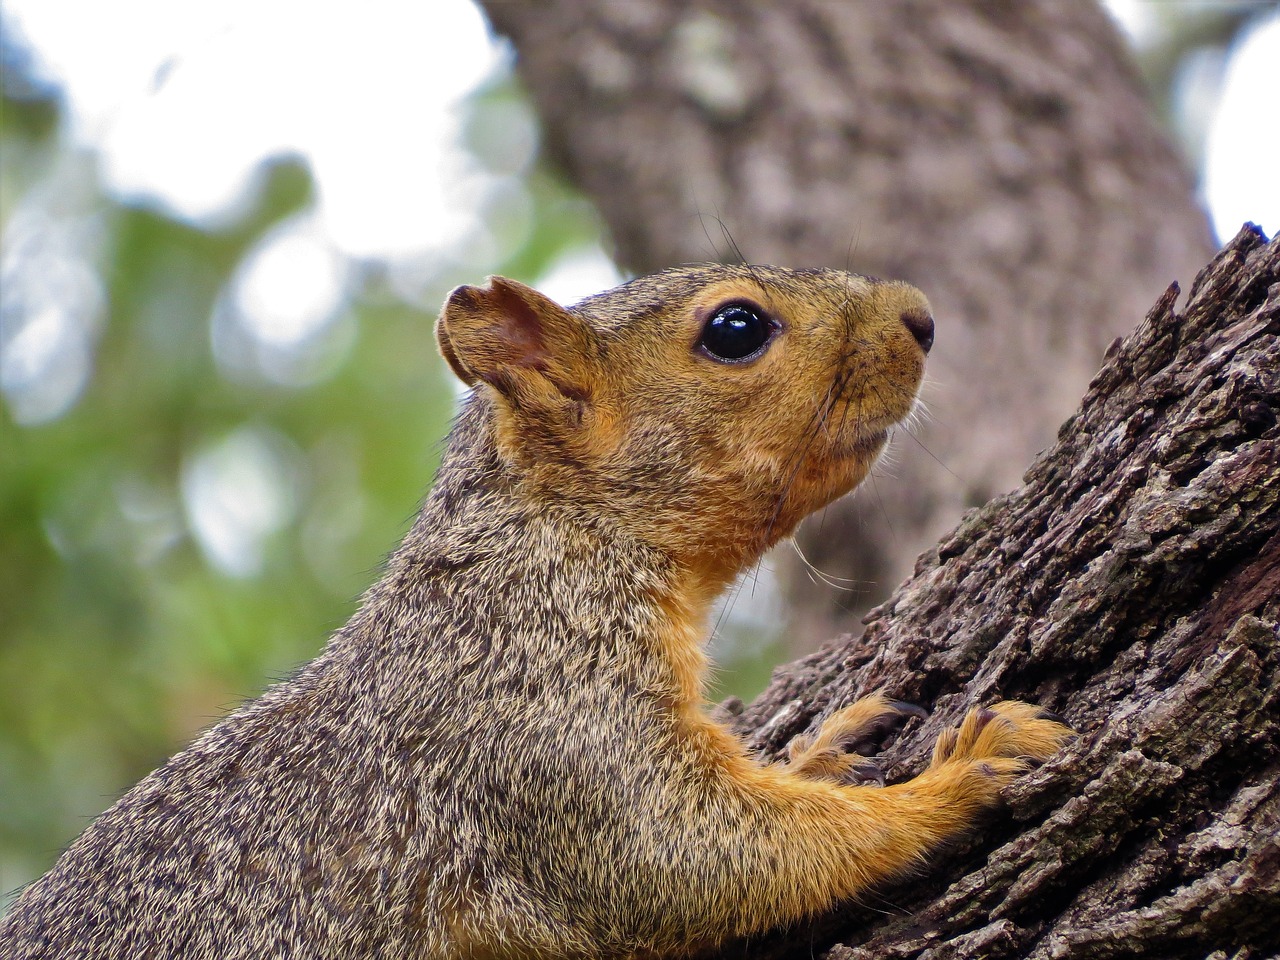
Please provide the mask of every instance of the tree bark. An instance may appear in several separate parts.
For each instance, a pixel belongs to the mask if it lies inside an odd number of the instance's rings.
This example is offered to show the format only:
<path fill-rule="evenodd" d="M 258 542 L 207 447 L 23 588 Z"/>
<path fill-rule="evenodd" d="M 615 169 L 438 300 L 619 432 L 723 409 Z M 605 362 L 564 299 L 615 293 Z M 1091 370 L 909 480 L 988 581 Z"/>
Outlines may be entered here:
<path fill-rule="evenodd" d="M 856 623 L 856 616 L 908 572 L 911 560 L 969 508 L 1009 488 L 1074 404 L 1105 349 L 1174 278 L 1190 276 L 1213 252 L 1209 232 L 1188 176 L 1158 127 L 1117 30 L 1095 2 L 904 0 L 888 3 L 809 0 L 773 4 L 675 0 L 482 2 L 495 27 L 515 40 L 519 70 L 543 118 L 549 151 L 601 209 L 622 265 L 643 272 L 685 261 L 744 258 L 793 266 L 832 266 L 912 281 L 931 297 L 939 329 L 925 394 L 932 416 L 861 495 L 828 512 L 799 539 L 817 568 L 859 584 L 852 595 L 814 583 L 784 554 L 795 633 L 817 641 Z"/>
<path fill-rule="evenodd" d="M 891 780 L 914 775 L 926 765 L 932 742 L 972 704 L 1011 698 L 1039 703 L 1063 716 L 1080 736 L 1060 757 L 1010 787 L 1005 807 L 963 844 L 925 866 L 919 876 L 808 928 L 725 952 L 733 957 L 938 958 L 1262 957 L 1280 949 L 1280 244 L 1246 228 L 1198 276 L 1184 311 L 1175 311 L 1176 285 L 1163 294 L 1133 336 L 1111 346 L 1078 411 L 1062 427 L 1057 445 L 1036 460 L 1020 488 L 966 515 L 960 525 L 919 560 L 914 575 L 868 619 L 866 630 L 779 671 L 767 691 L 749 708 L 728 706 L 742 735 L 769 757 L 832 710 L 874 690 L 932 708 L 928 721 L 914 721 L 882 751 Z"/>

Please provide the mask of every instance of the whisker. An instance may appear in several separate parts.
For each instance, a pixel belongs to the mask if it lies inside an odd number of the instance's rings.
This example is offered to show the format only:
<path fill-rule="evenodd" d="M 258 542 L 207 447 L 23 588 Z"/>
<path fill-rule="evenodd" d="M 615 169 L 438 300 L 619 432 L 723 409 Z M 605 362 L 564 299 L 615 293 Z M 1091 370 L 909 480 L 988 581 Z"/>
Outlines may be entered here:
<path fill-rule="evenodd" d="M 715 244 L 707 227 L 705 216 L 700 209 L 697 214 L 697 218 L 707 243 L 708 255 L 707 259 L 710 260 L 716 259 L 717 252 Z"/>
<path fill-rule="evenodd" d="M 894 543 L 897 544 L 900 542 L 891 518 L 886 508 L 882 497 L 880 496 L 874 471 L 868 473 L 868 478 L 871 483 L 872 491 L 881 515 L 885 522 Z"/>
<path fill-rule="evenodd" d="M 958 481 L 963 482 L 961 477 L 952 470 L 927 447 L 911 430 L 907 429 L 902 431 L 931 459 L 948 474 Z"/>
<path fill-rule="evenodd" d="M 755 279 L 755 275 L 752 266 L 744 255 L 741 249 L 723 219 L 717 216 L 717 221 L 721 229 L 722 234 L 726 242 L 737 258 L 740 265 L 745 266 Z"/>
<path fill-rule="evenodd" d="M 821 570 L 806 557 L 796 539 L 792 537 L 789 541 L 796 554 L 814 582 L 820 582 L 833 589 L 849 592 L 853 592 L 858 587 L 866 584 L 857 578 L 843 578 L 828 574 Z"/>
<path fill-rule="evenodd" d="M 861 224 L 859 223 L 855 227 L 848 246 L 846 254 L 844 273 L 852 273 L 852 260 L 855 254 L 860 241 Z"/>
<path fill-rule="evenodd" d="M 721 605 L 719 614 L 711 630 L 711 635 L 715 636 L 719 634 L 730 614 L 732 608 L 741 592 L 743 582 L 743 578 L 736 579 L 728 596 Z"/>

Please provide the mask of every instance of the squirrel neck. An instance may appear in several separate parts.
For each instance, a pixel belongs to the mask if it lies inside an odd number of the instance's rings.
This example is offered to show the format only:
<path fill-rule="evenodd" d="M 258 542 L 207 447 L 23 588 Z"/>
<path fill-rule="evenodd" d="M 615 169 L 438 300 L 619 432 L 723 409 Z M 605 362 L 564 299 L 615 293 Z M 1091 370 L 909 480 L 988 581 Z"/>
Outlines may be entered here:
<path fill-rule="evenodd" d="M 407 537 L 391 559 L 386 577 L 370 594 L 366 607 L 412 602 L 418 610 L 468 607 L 481 617 L 491 608 L 511 617 L 511 610 L 526 610 L 526 622 L 513 627 L 477 622 L 477 633 L 501 632 L 504 643 L 554 644 L 561 641 L 599 645 L 598 656 L 633 660 L 636 650 L 646 653 L 647 682 L 660 696 L 686 704 L 701 704 L 707 661 L 703 650 L 709 610 L 724 585 L 701 582 L 663 550 L 636 537 L 606 514 L 564 496 L 550 500 L 535 496 L 497 451 L 495 416 L 488 399 L 477 392 L 465 402 L 454 425 L 435 483 Z M 369 611 L 366 623 L 403 620 L 405 610 Z"/>

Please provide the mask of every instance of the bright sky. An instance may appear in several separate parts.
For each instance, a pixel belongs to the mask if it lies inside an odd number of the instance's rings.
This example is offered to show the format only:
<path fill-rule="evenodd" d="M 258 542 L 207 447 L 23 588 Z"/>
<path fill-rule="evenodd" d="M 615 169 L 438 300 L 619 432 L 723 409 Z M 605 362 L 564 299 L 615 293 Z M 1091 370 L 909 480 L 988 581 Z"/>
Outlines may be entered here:
<path fill-rule="evenodd" d="M 1245 220 L 1255 221 L 1272 237 L 1280 230 L 1280 123 L 1277 123 L 1276 86 L 1280 70 L 1280 15 L 1275 15 L 1252 33 L 1228 64 L 1223 97 L 1212 120 L 1207 148 L 1204 193 L 1217 233 L 1224 240 L 1234 234 Z"/>
<path fill-rule="evenodd" d="M 1217 234 L 1223 242 L 1235 234 L 1246 220 L 1258 224 L 1270 237 L 1280 230 L 1280 176 L 1276 175 L 1280 153 L 1280 128 L 1275 123 L 1275 79 L 1280 69 L 1280 14 L 1274 14 L 1248 33 L 1226 61 L 1220 98 L 1215 105 L 1196 101 L 1186 105 L 1193 110 L 1210 110 L 1201 192 Z M 1142 47 L 1155 33 L 1159 19 L 1170 4 L 1161 0 L 1103 0 L 1134 42 Z M 1213 73 L 1220 66 L 1211 55 L 1188 67 Z M 1210 6 L 1202 0 L 1172 0 L 1190 8 Z"/>

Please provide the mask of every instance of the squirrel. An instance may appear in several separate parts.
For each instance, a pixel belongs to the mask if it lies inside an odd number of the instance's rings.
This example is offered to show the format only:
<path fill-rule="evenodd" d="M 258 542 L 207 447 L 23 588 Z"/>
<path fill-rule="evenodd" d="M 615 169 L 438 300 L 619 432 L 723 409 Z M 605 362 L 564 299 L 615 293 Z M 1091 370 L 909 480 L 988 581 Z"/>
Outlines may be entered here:
<path fill-rule="evenodd" d="M 516 281 L 497 277 L 450 292 L 435 328 L 441 354 L 471 391 L 454 423 L 437 477 L 412 528 L 354 614 L 313 662 L 213 726 L 101 814 L 0 922 L 0 955 L 7 959 L 293 957 L 476 960 L 685 956 L 815 914 L 926 863 L 931 851 L 970 828 L 1013 778 L 1064 744 L 1070 730 L 1033 705 L 1011 701 L 973 709 L 938 741 L 930 767 L 910 781 L 883 786 L 850 782 L 864 759 L 841 746 L 911 708 L 876 694 L 838 710 L 779 763 L 761 762 L 704 709 L 705 642 L 711 605 L 733 580 L 810 513 L 857 486 L 914 403 L 935 326 L 925 297 L 910 285 L 829 270 L 703 264 L 640 278 L 566 308 Z"/>

